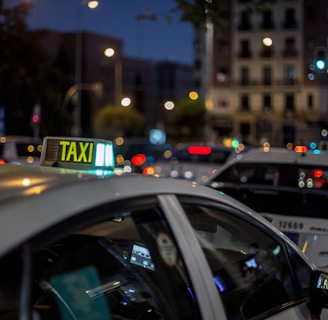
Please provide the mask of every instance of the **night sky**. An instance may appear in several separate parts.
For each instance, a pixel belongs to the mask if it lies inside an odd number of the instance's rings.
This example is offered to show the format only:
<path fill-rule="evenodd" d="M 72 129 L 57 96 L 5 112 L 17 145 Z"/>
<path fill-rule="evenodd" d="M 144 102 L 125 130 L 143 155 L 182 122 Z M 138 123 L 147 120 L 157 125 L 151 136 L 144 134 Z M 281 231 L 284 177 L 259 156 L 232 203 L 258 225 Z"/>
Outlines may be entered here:
<path fill-rule="evenodd" d="M 23 2 L 33 2 L 33 10 L 27 22 L 31 29 L 48 28 L 60 31 L 76 31 L 80 25 L 80 30 L 91 31 L 121 39 L 123 41 L 124 55 L 130 57 L 148 59 L 156 61 L 170 60 L 191 65 L 193 60 L 192 41 L 192 27 L 190 23 L 183 22 L 179 22 L 180 12 L 170 10 L 176 7 L 174 0 L 99 0 L 100 3 L 98 8 L 92 10 L 87 7 L 86 0 L 4 0 L 5 7 L 14 5 Z M 151 18 L 156 16 L 156 20 L 146 19 L 136 20 L 137 15 Z"/>

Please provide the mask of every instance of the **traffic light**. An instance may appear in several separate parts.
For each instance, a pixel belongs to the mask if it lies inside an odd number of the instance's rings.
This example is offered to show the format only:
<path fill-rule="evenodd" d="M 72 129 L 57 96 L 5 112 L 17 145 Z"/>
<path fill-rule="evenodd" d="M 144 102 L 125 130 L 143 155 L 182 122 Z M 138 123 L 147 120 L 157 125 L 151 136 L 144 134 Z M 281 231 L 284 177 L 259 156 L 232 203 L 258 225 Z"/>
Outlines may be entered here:
<path fill-rule="evenodd" d="M 327 66 L 326 57 L 326 48 L 322 47 L 319 47 L 315 48 L 315 53 L 314 60 L 315 67 L 317 71 L 322 71 L 326 70 Z"/>
<path fill-rule="evenodd" d="M 34 124 L 38 124 L 40 120 L 40 116 L 36 114 L 33 114 L 32 117 L 32 123 Z"/>
<path fill-rule="evenodd" d="M 36 104 L 33 109 L 33 114 L 32 112 L 31 120 L 33 125 L 39 125 L 41 120 L 41 108 L 39 104 Z"/>

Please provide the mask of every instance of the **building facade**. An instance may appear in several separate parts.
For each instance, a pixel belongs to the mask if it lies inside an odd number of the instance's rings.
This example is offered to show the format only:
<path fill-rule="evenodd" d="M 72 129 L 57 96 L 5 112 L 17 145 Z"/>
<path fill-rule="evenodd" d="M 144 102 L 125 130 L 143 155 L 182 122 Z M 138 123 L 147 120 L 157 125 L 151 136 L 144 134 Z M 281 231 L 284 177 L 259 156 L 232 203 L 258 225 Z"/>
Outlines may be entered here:
<path fill-rule="evenodd" d="M 49 63 L 57 57 L 60 51 L 65 55 L 70 67 L 67 71 L 73 74 L 71 87 L 66 91 L 63 107 L 66 108 L 70 105 L 76 103 L 74 96 L 76 92 L 81 91 L 80 112 L 80 125 L 83 135 L 92 136 L 92 126 L 93 120 L 100 109 L 106 106 L 121 107 L 121 99 L 128 96 L 131 100 L 131 106 L 145 117 L 145 137 L 151 129 L 158 128 L 163 129 L 165 125 L 165 118 L 164 103 L 168 100 L 176 101 L 187 95 L 192 88 L 192 81 L 193 67 L 170 61 L 154 61 L 124 56 L 124 43 L 119 39 L 91 32 L 71 33 L 64 33 L 51 30 L 39 30 L 40 39 L 49 57 Z M 110 57 L 105 55 L 105 50 L 109 48 L 113 49 L 116 53 Z"/>
<path fill-rule="evenodd" d="M 321 140 L 321 130 L 327 128 L 328 118 L 328 75 L 326 70 L 318 71 L 314 66 L 318 47 L 326 50 L 328 35 L 327 21 L 328 2 L 324 0 L 286 0 L 266 1 L 261 10 L 255 9 L 253 0 L 230 0 L 231 20 L 214 30 L 211 46 L 211 68 L 206 94 L 206 105 L 208 110 L 210 139 L 219 142 L 228 137 L 239 137 L 246 143 L 257 145 L 266 140 L 273 145 L 284 146 L 288 143 L 307 143 Z"/>

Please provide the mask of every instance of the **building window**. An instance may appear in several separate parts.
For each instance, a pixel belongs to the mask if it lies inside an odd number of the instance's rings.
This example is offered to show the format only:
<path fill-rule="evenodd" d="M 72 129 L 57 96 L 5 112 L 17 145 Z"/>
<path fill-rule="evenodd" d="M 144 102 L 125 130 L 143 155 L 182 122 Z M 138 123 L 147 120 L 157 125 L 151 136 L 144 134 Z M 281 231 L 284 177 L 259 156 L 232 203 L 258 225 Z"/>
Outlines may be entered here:
<path fill-rule="evenodd" d="M 313 96 L 312 94 L 308 94 L 307 101 L 308 108 L 309 110 L 313 110 Z"/>
<path fill-rule="evenodd" d="M 295 9 L 293 8 L 286 8 L 285 13 L 285 19 L 283 25 L 284 28 L 288 29 L 292 29 L 297 27 L 296 14 Z"/>
<path fill-rule="evenodd" d="M 306 46 L 308 50 L 314 50 L 314 41 L 313 37 L 309 36 L 306 38 Z"/>
<path fill-rule="evenodd" d="M 293 65 L 288 65 L 284 67 L 284 81 L 283 81 L 285 85 L 294 85 L 295 83 L 295 69 Z"/>
<path fill-rule="evenodd" d="M 309 5 L 308 7 L 307 5 L 306 12 L 306 16 L 308 21 L 314 21 L 315 17 L 315 10 L 313 5 Z"/>
<path fill-rule="evenodd" d="M 295 127 L 291 125 L 292 126 L 283 126 L 283 141 L 284 145 L 287 145 L 289 143 L 294 143 L 295 139 Z"/>
<path fill-rule="evenodd" d="M 240 50 L 239 57 L 242 58 L 249 58 L 251 55 L 250 47 L 250 43 L 249 40 L 241 40 L 240 45 Z"/>
<path fill-rule="evenodd" d="M 285 111 L 293 111 L 295 110 L 294 99 L 294 95 L 292 94 L 286 94 L 285 99 Z"/>
<path fill-rule="evenodd" d="M 241 98 L 241 102 L 240 111 L 243 112 L 249 112 L 249 96 L 247 95 L 242 95 Z"/>
<path fill-rule="evenodd" d="M 268 94 L 264 94 L 263 97 L 263 111 L 264 113 L 268 113 L 272 112 L 272 106 L 271 95 Z"/>
<path fill-rule="evenodd" d="M 250 13 L 247 11 L 244 10 L 240 12 L 240 21 L 238 27 L 239 30 L 242 31 L 248 31 L 252 29 L 252 26 L 250 20 Z"/>
<path fill-rule="evenodd" d="M 263 84 L 266 85 L 271 85 L 272 79 L 272 71 L 271 67 L 267 66 L 263 68 Z"/>
<path fill-rule="evenodd" d="M 251 128 L 250 123 L 246 122 L 242 122 L 244 123 L 240 123 L 240 133 L 242 137 L 242 141 L 245 142 L 249 141 L 248 140 L 248 138 L 251 132 Z"/>
<path fill-rule="evenodd" d="M 220 39 L 220 40 L 217 41 L 217 49 L 218 53 L 223 54 L 228 54 L 229 52 L 229 42 L 225 40 Z"/>
<path fill-rule="evenodd" d="M 274 23 L 272 17 L 272 11 L 268 9 L 269 10 L 264 10 L 262 14 L 262 18 L 261 29 L 264 29 L 269 30 L 274 29 Z"/>
<path fill-rule="evenodd" d="M 247 67 L 242 67 L 241 70 L 241 85 L 245 86 L 250 84 L 249 73 L 249 68 Z"/>
<path fill-rule="evenodd" d="M 294 38 L 286 38 L 285 41 L 285 48 L 283 54 L 284 57 L 295 57 L 297 54 L 296 46 L 296 42 Z"/>

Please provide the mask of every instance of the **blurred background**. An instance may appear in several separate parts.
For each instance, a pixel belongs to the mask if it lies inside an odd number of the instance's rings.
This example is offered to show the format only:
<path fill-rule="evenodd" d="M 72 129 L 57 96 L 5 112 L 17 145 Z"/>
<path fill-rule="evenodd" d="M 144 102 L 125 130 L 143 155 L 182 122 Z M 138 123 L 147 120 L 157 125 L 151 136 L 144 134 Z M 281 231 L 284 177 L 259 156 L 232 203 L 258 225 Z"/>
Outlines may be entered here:
<path fill-rule="evenodd" d="M 154 144 L 170 144 L 198 142 L 232 146 L 235 142 L 253 146 L 267 142 L 275 146 L 318 143 L 326 139 L 328 115 L 327 41 L 328 37 L 327 16 L 328 2 L 324 0 L 280 0 L 254 1 L 250 0 L 138 1 L 101 0 L 97 1 L 77 0 L 72 1 L 38 0 L 0 0 L 1 65 L 0 70 L 0 135 L 24 135 L 38 137 L 49 135 L 73 135 L 113 139 L 142 138 Z"/>

